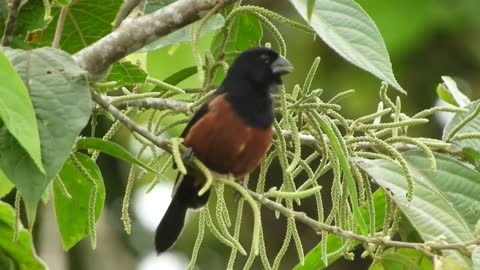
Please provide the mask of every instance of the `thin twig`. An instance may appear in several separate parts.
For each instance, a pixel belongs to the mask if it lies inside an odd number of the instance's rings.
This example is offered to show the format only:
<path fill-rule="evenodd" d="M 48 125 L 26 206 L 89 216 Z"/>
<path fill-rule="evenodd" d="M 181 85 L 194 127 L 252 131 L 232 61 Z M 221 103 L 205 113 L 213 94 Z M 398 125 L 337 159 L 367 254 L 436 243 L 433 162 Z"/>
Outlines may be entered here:
<path fill-rule="evenodd" d="M 124 124 L 128 129 L 137 133 L 157 146 L 167 151 L 170 151 L 170 141 L 166 139 L 162 139 L 156 136 L 150 132 L 145 128 L 137 124 L 118 109 L 107 101 L 103 97 L 96 93 L 92 91 L 91 94 L 94 101 L 103 108 L 107 111 L 116 119 Z"/>
<path fill-rule="evenodd" d="M 12 40 L 14 32 L 16 22 L 21 0 L 11 0 L 9 4 L 9 10 L 7 22 L 5 26 L 4 33 L 1 44 L 3 46 L 9 46 Z"/>
<path fill-rule="evenodd" d="M 114 22 L 113 28 L 115 29 L 119 27 L 124 19 L 126 19 L 130 13 L 134 10 L 135 7 L 139 5 L 142 0 L 124 0 L 124 2 L 121 7 L 120 7 Z"/>
<path fill-rule="evenodd" d="M 480 239 L 476 239 L 462 242 L 446 244 L 442 243 L 430 243 L 410 242 L 394 241 L 379 237 L 370 237 L 356 234 L 350 231 L 343 230 L 338 227 L 319 222 L 307 216 L 306 213 L 294 211 L 280 204 L 268 199 L 268 198 L 251 190 L 247 190 L 250 195 L 256 200 L 272 210 L 280 212 L 284 217 L 294 217 L 297 221 L 307 225 L 319 233 L 325 231 L 339 236 L 345 238 L 367 243 L 389 247 L 404 248 L 410 248 L 422 251 L 423 250 L 429 251 L 430 250 L 457 250 L 465 254 L 470 254 L 468 247 L 475 245 L 480 245 Z"/>
<path fill-rule="evenodd" d="M 62 6 L 59 17 L 57 23 L 54 39 L 52 43 L 52 47 L 55 48 L 59 48 L 60 43 L 63 30 L 64 26 L 65 19 L 69 9 L 69 7 L 67 4 L 66 6 Z"/>
<path fill-rule="evenodd" d="M 143 99 L 126 101 L 115 104 L 118 109 L 124 109 L 127 107 L 139 107 L 145 109 L 154 109 L 163 110 L 168 109 L 173 110 L 179 112 L 191 112 L 193 108 L 191 103 L 184 102 L 173 99 L 163 98 L 145 98 Z M 112 103 L 113 98 L 108 96 L 103 96 L 103 99 L 109 103 Z"/>

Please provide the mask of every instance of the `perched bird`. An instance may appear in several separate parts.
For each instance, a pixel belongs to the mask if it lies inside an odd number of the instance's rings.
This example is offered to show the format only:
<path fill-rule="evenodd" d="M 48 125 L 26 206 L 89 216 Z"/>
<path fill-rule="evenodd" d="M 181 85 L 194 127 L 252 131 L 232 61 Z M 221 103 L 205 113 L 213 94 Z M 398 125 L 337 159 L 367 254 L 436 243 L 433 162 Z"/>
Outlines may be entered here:
<path fill-rule="evenodd" d="M 181 135 L 184 145 L 193 151 L 194 155 L 210 169 L 221 174 L 233 174 L 237 179 L 251 173 L 256 168 L 271 144 L 272 140 L 272 124 L 274 120 L 274 112 L 272 91 L 277 85 L 282 84 L 281 76 L 289 73 L 292 69 L 291 64 L 276 52 L 268 48 L 259 47 L 250 49 L 243 52 L 234 60 L 229 69 L 224 80 L 208 101 L 197 110 Z M 156 230 L 155 239 L 156 252 L 160 253 L 170 248 L 176 241 L 182 230 L 186 213 L 188 208 L 197 209 L 208 203 L 209 191 L 199 197 L 198 193 L 205 181 L 200 173 L 190 172 L 177 182 L 176 191 L 168 208 Z"/>

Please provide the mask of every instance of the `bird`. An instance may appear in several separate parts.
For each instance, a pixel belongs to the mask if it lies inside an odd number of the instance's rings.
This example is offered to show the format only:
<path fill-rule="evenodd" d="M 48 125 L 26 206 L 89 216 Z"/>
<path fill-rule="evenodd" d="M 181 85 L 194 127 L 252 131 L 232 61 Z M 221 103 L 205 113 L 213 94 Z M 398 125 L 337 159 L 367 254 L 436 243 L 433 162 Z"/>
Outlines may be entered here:
<path fill-rule="evenodd" d="M 272 126 L 274 119 L 274 107 L 273 92 L 282 82 L 282 76 L 291 72 L 293 68 L 289 61 L 272 49 L 264 47 L 255 47 L 242 52 L 232 62 L 223 81 L 210 97 L 194 114 L 180 136 L 188 150 L 209 169 L 221 174 L 229 174 L 238 179 L 251 173 L 258 165 L 272 143 Z M 209 190 L 199 197 L 198 193 L 206 180 L 201 173 L 189 171 L 186 175 L 179 174 L 171 202 L 155 232 L 155 247 L 158 254 L 167 250 L 175 243 L 182 231 L 187 210 L 200 208 L 208 202 Z"/>

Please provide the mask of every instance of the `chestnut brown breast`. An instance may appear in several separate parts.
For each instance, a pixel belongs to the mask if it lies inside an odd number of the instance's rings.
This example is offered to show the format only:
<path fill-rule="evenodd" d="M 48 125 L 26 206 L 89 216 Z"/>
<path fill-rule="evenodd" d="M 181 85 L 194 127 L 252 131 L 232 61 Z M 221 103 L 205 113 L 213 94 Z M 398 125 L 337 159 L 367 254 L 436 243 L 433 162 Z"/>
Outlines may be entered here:
<path fill-rule="evenodd" d="M 193 125 L 185 138 L 184 143 L 187 147 L 192 147 L 195 156 L 199 158 L 208 168 L 222 174 L 231 173 L 237 177 L 240 177 L 248 174 L 255 169 L 265 154 L 272 142 L 272 129 L 258 129 L 247 126 L 236 114 L 231 107 L 230 103 L 226 100 L 222 94 L 212 100 L 209 104 L 208 111 L 198 122 Z"/>

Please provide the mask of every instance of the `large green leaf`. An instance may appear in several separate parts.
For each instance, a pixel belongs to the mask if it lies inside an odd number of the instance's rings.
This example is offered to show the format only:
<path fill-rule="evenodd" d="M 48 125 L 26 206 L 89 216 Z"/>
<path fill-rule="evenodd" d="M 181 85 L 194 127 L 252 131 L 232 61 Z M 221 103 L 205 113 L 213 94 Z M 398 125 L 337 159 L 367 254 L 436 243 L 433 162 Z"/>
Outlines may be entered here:
<path fill-rule="evenodd" d="M 157 172 L 132 155 L 126 150 L 121 146 L 111 141 L 104 140 L 99 138 L 82 138 L 77 141 L 76 146 L 79 149 L 92 149 L 97 150 L 117 158 L 122 159 L 131 163 L 139 166 L 153 173 Z"/>
<path fill-rule="evenodd" d="M 324 264 L 322 258 L 323 256 L 321 244 L 317 244 L 305 257 L 304 265 L 298 265 L 293 269 L 298 270 L 319 270 L 324 269 L 328 266 Z M 332 263 L 343 256 L 342 250 L 343 246 L 343 239 L 338 236 L 333 234 L 329 234 L 327 241 L 327 259 L 329 264 Z M 382 189 L 378 189 L 373 195 L 373 199 L 375 211 L 375 226 L 376 230 L 380 230 L 383 226 L 383 224 L 385 213 L 385 195 Z M 365 220 L 369 220 L 369 213 L 367 209 L 367 205 L 362 205 L 360 209 L 363 217 Z"/>
<path fill-rule="evenodd" d="M 390 197 L 394 200 L 401 210 L 425 241 L 434 241 L 440 238 L 449 243 L 456 243 L 474 239 L 470 224 L 478 220 L 480 213 L 475 207 L 476 202 L 480 201 L 480 173 L 470 169 L 462 163 L 446 155 L 436 153 L 437 165 L 437 172 L 431 173 L 428 160 L 421 151 L 410 151 L 404 154 L 415 183 L 414 198 L 409 202 L 406 196 L 408 189 L 403 170 L 398 164 L 391 161 L 359 159 L 358 163 L 372 179 L 385 190 Z M 470 260 L 457 251 L 447 250 L 442 252 L 467 266 L 471 264 Z"/>
<path fill-rule="evenodd" d="M 16 138 L 18 142 L 30 156 L 41 172 L 45 173 L 41 160 L 40 141 L 34 109 L 26 87 L 4 54 L 0 53 L 0 82 L 0 97 L 0 118 L 12 136 Z"/>
<path fill-rule="evenodd" d="M 31 225 L 35 215 L 36 204 L 50 181 L 58 172 L 67 158 L 79 133 L 88 121 L 91 109 L 91 102 L 89 89 L 84 70 L 79 67 L 69 55 L 61 51 L 50 48 L 44 48 L 26 51 L 3 48 L 2 49 L 28 88 L 35 112 L 40 135 L 42 162 L 47 175 L 42 174 L 27 154 L 5 127 L 0 128 L 0 167 L 8 178 L 14 183 L 21 193 L 24 200 Z"/>
<path fill-rule="evenodd" d="M 92 183 L 81 173 L 79 169 L 74 166 L 73 162 L 69 159 L 64 165 L 59 175 L 71 197 L 70 199 L 66 196 L 58 184 L 54 184 L 54 197 L 55 211 L 64 249 L 68 250 L 87 235 L 89 231 L 88 223 L 89 211 L 88 212 L 90 193 L 93 187 Z M 105 197 L 105 189 L 103 179 L 100 171 L 95 162 L 85 155 L 77 152 L 75 155 L 81 164 L 95 181 L 99 190 L 96 195 L 95 214 L 96 221 L 100 216 L 103 209 Z"/>
<path fill-rule="evenodd" d="M 374 22 L 355 0 L 328 0 L 316 1 L 313 10 L 312 16 L 308 20 L 308 14 L 307 1 L 303 0 L 290 0 L 302 17 L 311 25 L 322 40 L 332 48 L 340 55 L 353 64 L 369 72 L 392 86 L 403 93 L 406 93 L 396 80 L 393 73 L 392 67 L 388 53 L 382 37 Z"/>
<path fill-rule="evenodd" d="M 192 25 L 188 25 L 176 31 L 158 39 L 139 50 L 139 52 L 146 52 L 155 50 L 174 44 L 185 42 L 191 42 L 192 38 Z M 220 14 L 216 14 L 209 19 L 204 26 L 200 33 L 200 37 L 211 32 L 217 30 L 222 27 L 225 21 L 224 17 Z"/>
<path fill-rule="evenodd" d="M 0 269 L 11 270 L 42 270 L 46 269 L 45 264 L 39 259 L 35 253 L 30 232 L 23 228 L 23 225 L 19 230 L 19 236 L 18 241 L 12 241 L 14 235 L 15 217 L 14 209 L 8 204 L 0 201 Z"/>

